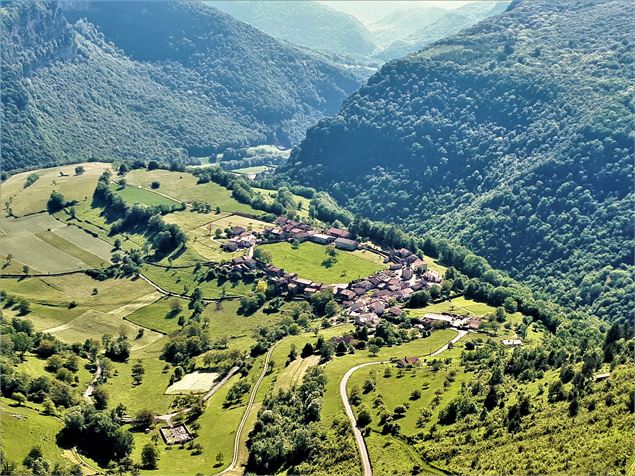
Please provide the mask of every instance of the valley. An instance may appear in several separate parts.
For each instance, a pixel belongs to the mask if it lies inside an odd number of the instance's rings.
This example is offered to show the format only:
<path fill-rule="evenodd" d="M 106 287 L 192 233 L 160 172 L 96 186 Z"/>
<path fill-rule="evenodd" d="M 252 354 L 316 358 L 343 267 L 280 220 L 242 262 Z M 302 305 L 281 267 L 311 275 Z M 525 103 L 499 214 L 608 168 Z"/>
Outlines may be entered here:
<path fill-rule="evenodd" d="M 388 248 L 369 237 L 354 240 L 355 232 L 328 226 L 311 215 L 299 216 L 297 202 L 277 192 L 264 202 L 265 188 L 250 189 L 248 179 L 217 169 L 168 170 L 152 166 L 128 170 L 112 164 L 84 164 L 95 190 L 76 192 L 87 180 L 85 174 L 70 174 L 74 167 L 36 170 L 40 179 L 24 189 L 25 173 L 9 178 L 3 219 L 4 239 L 15 237 L 15 252 L 5 256 L 5 272 L 0 279 L 2 300 L 3 349 L 3 419 L 26 419 L 54 438 L 44 445 L 36 437 L 15 447 L 11 432 L 2 437 L 2 448 L 9 464 L 29 464 L 27 454 L 38 448 L 40 463 L 60 469 L 78 468 L 90 475 L 109 464 L 155 474 L 234 473 L 257 467 L 272 472 L 322 466 L 345 473 L 386 474 L 389 468 L 425 472 L 466 471 L 467 467 L 448 464 L 430 442 L 446 438 L 446 410 L 489 373 L 481 358 L 506 359 L 517 344 L 530 353 L 554 338 L 544 324 L 521 312 L 480 302 L 453 270 L 434 259 L 403 248 Z M 322 381 L 318 420 L 278 434 L 292 445 L 298 431 L 314 434 L 313 447 L 295 466 L 287 467 L 293 456 L 269 460 L 267 442 L 278 430 L 259 438 L 263 411 L 289 392 L 301 391 L 311 378 Z M 60 434 L 81 401 L 112 412 L 112 431 L 124 440 L 124 457 L 80 442 L 66 443 Z M 143 210 L 152 211 L 165 229 L 178 225 L 183 237 L 172 249 L 163 247 L 137 222 L 124 227 L 130 214 L 143 215 Z M 87 235 L 69 253 L 68 242 L 48 239 L 49 252 L 33 255 L 33 240 L 41 240 L 43 229 L 50 233 L 68 229 Z M 92 255 L 99 246 L 108 248 L 101 261 L 84 259 L 82 269 L 62 270 L 49 267 L 51 257 Z M 556 382 L 558 374 L 551 370 L 522 384 L 497 384 L 520 396 Z M 39 202 L 32 201 L 32 215 L 9 216 L 39 182 Z M 183 444 L 166 444 L 161 432 L 182 425 L 189 436 Z M 59 189 L 77 198 L 52 211 L 46 198 Z M 257 209 L 280 205 L 287 216 L 279 216 Z M 627 370 L 620 364 L 613 373 L 620 382 Z M 631 417 L 619 412 L 613 418 L 625 425 Z M 321 462 L 323 447 L 332 446 L 329 459 Z M 249 200 L 235 193 L 238 186 L 249 191 Z M 551 404 L 545 399 L 533 406 L 536 412 Z M 470 424 L 467 420 L 450 424 L 458 429 Z M 154 454 L 153 466 L 141 452 Z M 20 220 L 19 235 L 10 224 Z M 45 177 L 64 176 L 60 183 Z M 59 263 L 69 263 L 69 257 L 58 257 Z"/>
<path fill-rule="evenodd" d="M 0 172 L 0 474 L 4 476 L 159 475 L 294 475 L 318 476 L 603 474 L 634 475 L 633 429 L 635 425 L 633 170 L 633 43 L 629 21 L 635 11 L 627 0 L 515 0 L 508 2 L 174 0 L 170 2 L 13 0 L 0 6 L 1 117 Z"/>

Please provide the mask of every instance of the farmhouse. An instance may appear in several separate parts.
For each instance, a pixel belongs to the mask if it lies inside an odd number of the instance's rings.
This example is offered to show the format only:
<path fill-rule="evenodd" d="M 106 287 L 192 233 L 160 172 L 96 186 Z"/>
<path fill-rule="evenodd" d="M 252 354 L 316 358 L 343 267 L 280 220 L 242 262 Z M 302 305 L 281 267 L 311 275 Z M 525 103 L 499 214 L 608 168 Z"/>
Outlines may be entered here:
<path fill-rule="evenodd" d="M 329 235 L 324 234 L 320 233 L 316 233 L 311 236 L 311 240 L 316 243 L 325 245 L 331 243 L 335 238 Z"/>
<path fill-rule="evenodd" d="M 327 230 L 326 233 L 331 236 L 335 238 L 340 238 L 349 239 L 353 236 L 352 235 L 349 231 L 335 228 L 332 227 Z"/>
<path fill-rule="evenodd" d="M 355 317 L 355 324 L 359 326 L 364 326 L 374 328 L 380 323 L 380 318 L 376 314 L 370 313 L 366 313 Z"/>
<path fill-rule="evenodd" d="M 334 242 L 335 246 L 340 249 L 349 250 L 349 251 L 356 250 L 358 247 L 358 243 L 357 241 L 345 238 L 337 238 Z"/>
<path fill-rule="evenodd" d="M 510 347 L 518 347 L 522 345 L 522 341 L 519 339 L 503 339 L 502 341 L 503 345 Z"/>
<path fill-rule="evenodd" d="M 221 247 L 224 251 L 231 252 L 238 250 L 239 246 L 238 242 L 234 240 L 230 240 L 230 241 L 223 243 Z"/>
<path fill-rule="evenodd" d="M 397 366 L 403 368 L 408 368 L 413 367 L 419 364 L 419 358 L 415 356 L 407 357 L 407 356 L 397 361 Z"/>

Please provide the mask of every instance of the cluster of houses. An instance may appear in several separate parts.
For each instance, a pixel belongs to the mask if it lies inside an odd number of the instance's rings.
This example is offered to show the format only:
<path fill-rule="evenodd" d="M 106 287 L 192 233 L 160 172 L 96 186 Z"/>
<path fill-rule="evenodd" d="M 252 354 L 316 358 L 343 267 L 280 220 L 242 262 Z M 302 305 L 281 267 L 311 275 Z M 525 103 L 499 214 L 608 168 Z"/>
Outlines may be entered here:
<path fill-rule="evenodd" d="M 354 239 L 349 231 L 335 228 L 319 231 L 315 230 L 308 224 L 290 219 L 284 216 L 279 216 L 272 225 L 265 226 L 263 232 L 251 232 L 240 226 L 231 226 L 231 238 L 222 244 L 222 249 L 229 252 L 233 252 L 243 248 L 250 248 L 257 243 L 277 241 L 296 241 L 300 242 L 309 241 L 324 245 L 333 244 L 336 248 L 348 251 L 356 250 L 360 245 L 358 241 Z"/>
<path fill-rule="evenodd" d="M 297 240 L 298 242 L 311 241 L 324 245 L 332 244 L 337 248 L 351 251 L 359 248 L 359 242 L 355 240 L 350 232 L 332 227 L 326 230 L 320 231 L 315 230 L 309 225 L 305 223 L 292 220 L 284 216 L 280 216 L 274 221 L 275 226 L 265 227 L 265 236 L 280 240 Z"/>
<path fill-rule="evenodd" d="M 262 263 L 248 256 L 231 259 L 231 266 L 245 270 L 257 270 L 265 274 L 270 282 L 275 284 L 290 297 L 311 295 L 318 292 L 331 290 L 335 298 L 345 309 L 357 326 L 365 326 L 372 332 L 383 319 L 399 321 L 404 313 L 401 307 L 415 292 L 443 284 L 443 278 L 437 271 L 428 270 L 427 263 L 409 250 L 404 248 L 388 251 L 363 246 L 368 250 L 382 255 L 388 268 L 368 277 L 348 283 L 329 285 L 299 277 L 296 273 L 286 271 L 271 264 Z M 313 230 L 310 225 L 280 216 L 272 226 L 266 226 L 262 232 L 254 234 L 239 226 L 231 227 L 232 237 L 224 248 L 232 251 L 253 246 L 257 243 L 288 240 L 309 241 L 325 245 L 332 244 L 343 250 L 354 250 L 361 246 L 348 231 L 335 228 L 319 231 Z M 481 317 L 468 317 L 448 312 L 444 313 L 427 313 L 415 319 L 414 326 L 419 328 L 442 327 L 452 327 L 472 331 L 480 330 Z M 522 346 L 522 341 L 515 339 L 506 339 L 501 342 L 508 347 Z M 408 367 L 417 364 L 405 357 L 399 366 Z M 349 335 L 340 339 L 353 339 Z"/>
<path fill-rule="evenodd" d="M 228 241 L 224 242 L 221 246 L 224 251 L 231 252 L 237 251 L 238 249 L 245 248 L 249 248 L 253 246 L 257 243 L 258 239 L 254 233 L 241 226 L 232 226 L 230 230 L 232 237 Z"/>

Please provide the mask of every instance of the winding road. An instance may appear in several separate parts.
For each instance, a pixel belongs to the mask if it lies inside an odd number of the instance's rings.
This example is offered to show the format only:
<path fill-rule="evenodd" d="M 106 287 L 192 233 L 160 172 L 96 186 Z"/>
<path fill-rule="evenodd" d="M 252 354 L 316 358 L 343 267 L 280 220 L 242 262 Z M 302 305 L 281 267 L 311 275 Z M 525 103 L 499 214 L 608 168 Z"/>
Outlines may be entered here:
<path fill-rule="evenodd" d="M 249 400 L 241 421 L 236 432 L 234 443 L 233 458 L 231 464 L 225 469 L 215 476 L 219 476 L 235 470 L 239 459 L 240 445 L 241 435 L 254 403 L 259 387 L 267 373 L 272 353 L 275 347 L 274 343 L 265 356 L 263 370 L 255 384 L 251 392 Z"/>
<path fill-rule="evenodd" d="M 348 399 L 347 390 L 347 385 L 349 380 L 353 373 L 359 369 L 368 366 L 390 362 L 387 360 L 381 360 L 357 365 L 348 370 L 341 380 L 339 388 L 341 397 L 343 402 L 346 414 L 350 422 L 354 432 L 356 442 L 362 462 L 363 472 L 363 476 L 372 476 L 373 472 L 367 447 L 360 429 L 357 425 L 356 418 Z M 467 331 L 455 329 L 458 333 L 454 338 L 440 348 L 433 352 L 424 356 L 428 357 L 433 357 L 447 350 L 450 344 L 455 343 L 468 333 Z"/>

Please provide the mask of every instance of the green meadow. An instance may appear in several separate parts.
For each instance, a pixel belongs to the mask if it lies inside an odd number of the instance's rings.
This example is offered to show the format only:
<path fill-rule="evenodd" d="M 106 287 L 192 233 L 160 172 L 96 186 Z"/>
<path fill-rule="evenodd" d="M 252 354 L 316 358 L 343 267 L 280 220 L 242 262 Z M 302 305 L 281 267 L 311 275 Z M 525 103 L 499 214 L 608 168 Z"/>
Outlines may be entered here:
<path fill-rule="evenodd" d="M 263 245 L 260 247 L 272 254 L 272 263 L 288 272 L 297 273 L 300 277 L 325 284 L 345 283 L 374 274 L 384 268 L 383 261 L 380 257 L 367 251 L 359 251 L 351 252 L 336 250 L 337 261 L 330 266 L 325 265 L 327 247 L 322 245 L 311 242 L 301 243 L 297 249 L 293 249 L 291 244 L 286 242 Z"/>

